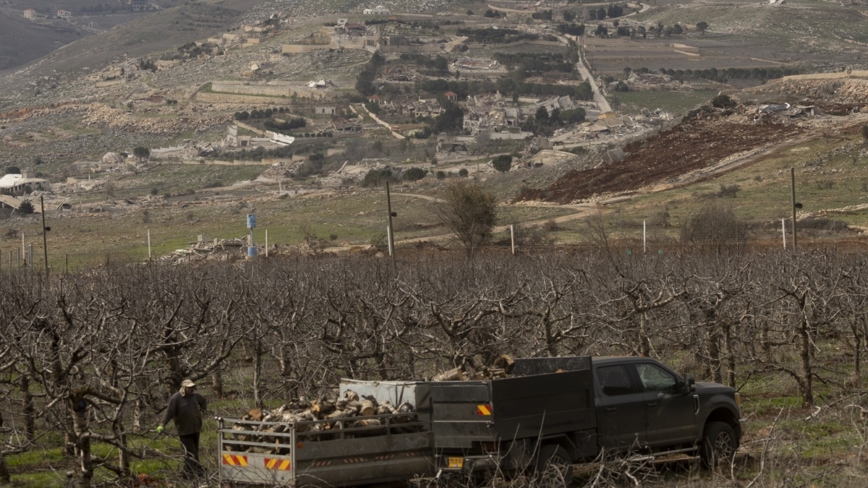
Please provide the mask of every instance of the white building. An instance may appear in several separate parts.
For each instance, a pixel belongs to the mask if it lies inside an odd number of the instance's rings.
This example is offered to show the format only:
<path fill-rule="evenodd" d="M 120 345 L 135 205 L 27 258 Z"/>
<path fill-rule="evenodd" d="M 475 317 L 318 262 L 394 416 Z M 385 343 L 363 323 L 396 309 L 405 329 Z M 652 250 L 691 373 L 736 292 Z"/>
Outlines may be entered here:
<path fill-rule="evenodd" d="M 0 178 L 0 191 L 7 191 L 14 194 L 22 191 L 29 185 L 36 190 L 36 186 L 41 184 L 43 188 L 47 188 L 47 180 L 39 178 L 29 178 L 27 174 L 7 174 Z"/>
<path fill-rule="evenodd" d="M 379 5 L 371 9 L 363 9 L 363 15 L 390 15 L 390 10 L 381 5 Z"/>
<path fill-rule="evenodd" d="M 36 19 L 37 15 L 37 14 L 36 10 L 29 8 L 23 11 L 23 17 L 31 21 Z"/>

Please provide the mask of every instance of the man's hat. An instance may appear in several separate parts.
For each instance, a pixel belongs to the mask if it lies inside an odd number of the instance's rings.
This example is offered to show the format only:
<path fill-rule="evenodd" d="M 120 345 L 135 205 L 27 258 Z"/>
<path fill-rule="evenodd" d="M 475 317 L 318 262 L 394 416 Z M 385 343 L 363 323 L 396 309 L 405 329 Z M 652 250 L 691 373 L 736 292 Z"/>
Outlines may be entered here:
<path fill-rule="evenodd" d="M 184 387 L 191 387 L 191 388 L 196 386 L 194 382 L 193 381 L 189 379 L 186 379 L 182 381 L 181 386 Z"/>

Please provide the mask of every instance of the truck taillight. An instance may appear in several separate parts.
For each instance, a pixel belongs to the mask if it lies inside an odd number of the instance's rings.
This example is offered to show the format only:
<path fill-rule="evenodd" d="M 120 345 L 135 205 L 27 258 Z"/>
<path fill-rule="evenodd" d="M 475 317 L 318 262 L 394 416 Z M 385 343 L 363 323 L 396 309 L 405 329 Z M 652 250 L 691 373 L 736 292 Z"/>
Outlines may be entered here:
<path fill-rule="evenodd" d="M 740 393 L 736 392 L 734 396 L 734 399 L 737 406 L 740 406 Z"/>
<path fill-rule="evenodd" d="M 483 452 L 489 453 L 498 451 L 498 444 L 495 442 L 481 442 L 480 445 L 482 448 Z"/>

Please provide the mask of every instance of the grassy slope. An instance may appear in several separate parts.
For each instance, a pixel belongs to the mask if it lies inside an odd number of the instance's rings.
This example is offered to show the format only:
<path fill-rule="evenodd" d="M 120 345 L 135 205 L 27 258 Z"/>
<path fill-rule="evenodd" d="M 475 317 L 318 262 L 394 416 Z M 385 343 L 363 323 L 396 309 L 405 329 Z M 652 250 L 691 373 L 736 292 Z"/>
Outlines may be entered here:
<path fill-rule="evenodd" d="M 851 62 L 866 60 L 865 47 L 850 42 L 865 43 L 868 39 L 868 16 L 861 14 L 858 8 L 837 5 L 826 2 L 803 2 L 782 7 L 769 6 L 765 4 L 723 5 L 694 4 L 670 8 L 655 9 L 637 16 L 636 20 L 649 23 L 661 22 L 668 26 L 676 23 L 692 28 L 699 22 L 704 21 L 709 24 L 709 37 L 738 36 L 734 40 L 748 50 L 745 54 L 761 57 L 774 57 L 778 61 L 800 61 L 809 59 L 820 62 L 837 60 Z M 690 39 L 691 44 L 703 45 L 702 38 Z"/>
<path fill-rule="evenodd" d="M 56 49 L 58 45 L 68 44 L 90 34 L 90 33 L 67 23 L 52 21 L 52 25 L 47 25 L 30 21 L 12 12 L 0 12 L 0 71 L 16 67 L 47 54 Z"/>
<path fill-rule="evenodd" d="M 738 185 L 741 189 L 735 199 L 718 199 L 723 203 L 733 206 L 738 216 L 746 221 L 759 224 L 767 230 L 764 234 L 775 238 L 779 235 L 780 219 L 791 216 L 790 167 L 795 168 L 798 201 L 804 204 L 803 212 L 815 213 L 827 209 L 836 209 L 868 202 L 868 157 L 859 135 L 850 133 L 841 138 L 823 138 L 787 150 L 754 164 L 707 181 L 664 192 L 642 196 L 611 206 L 615 225 L 624 236 L 641 237 L 641 220 L 652 220 L 665 208 L 670 215 L 671 229 L 652 229 L 661 237 L 675 237 L 679 226 L 710 200 L 703 196 L 715 192 L 723 185 Z M 833 219 L 860 226 L 868 226 L 868 210 L 855 210 L 828 216 Z"/>
<path fill-rule="evenodd" d="M 219 0 L 215 1 L 193 3 L 160 11 L 136 21 L 128 23 L 71 44 L 42 58 L 33 69 L 33 74 L 49 74 L 52 70 L 71 71 L 86 67 L 93 69 L 99 69 L 115 58 L 143 56 L 168 49 L 221 32 L 235 21 L 241 14 L 260 2 L 258 0 Z"/>

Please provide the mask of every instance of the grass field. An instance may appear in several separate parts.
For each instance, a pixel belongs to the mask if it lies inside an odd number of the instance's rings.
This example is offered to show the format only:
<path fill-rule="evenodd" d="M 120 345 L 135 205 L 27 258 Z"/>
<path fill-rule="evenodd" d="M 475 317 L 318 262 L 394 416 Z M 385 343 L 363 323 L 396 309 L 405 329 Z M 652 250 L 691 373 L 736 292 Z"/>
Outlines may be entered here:
<path fill-rule="evenodd" d="M 642 91 L 620 92 L 610 97 L 610 102 L 620 110 L 626 111 L 627 113 L 638 112 L 642 109 L 652 110 L 661 109 L 674 115 L 678 116 L 704 103 L 708 103 L 718 92 L 709 90 L 701 90 L 697 91 Z"/>

